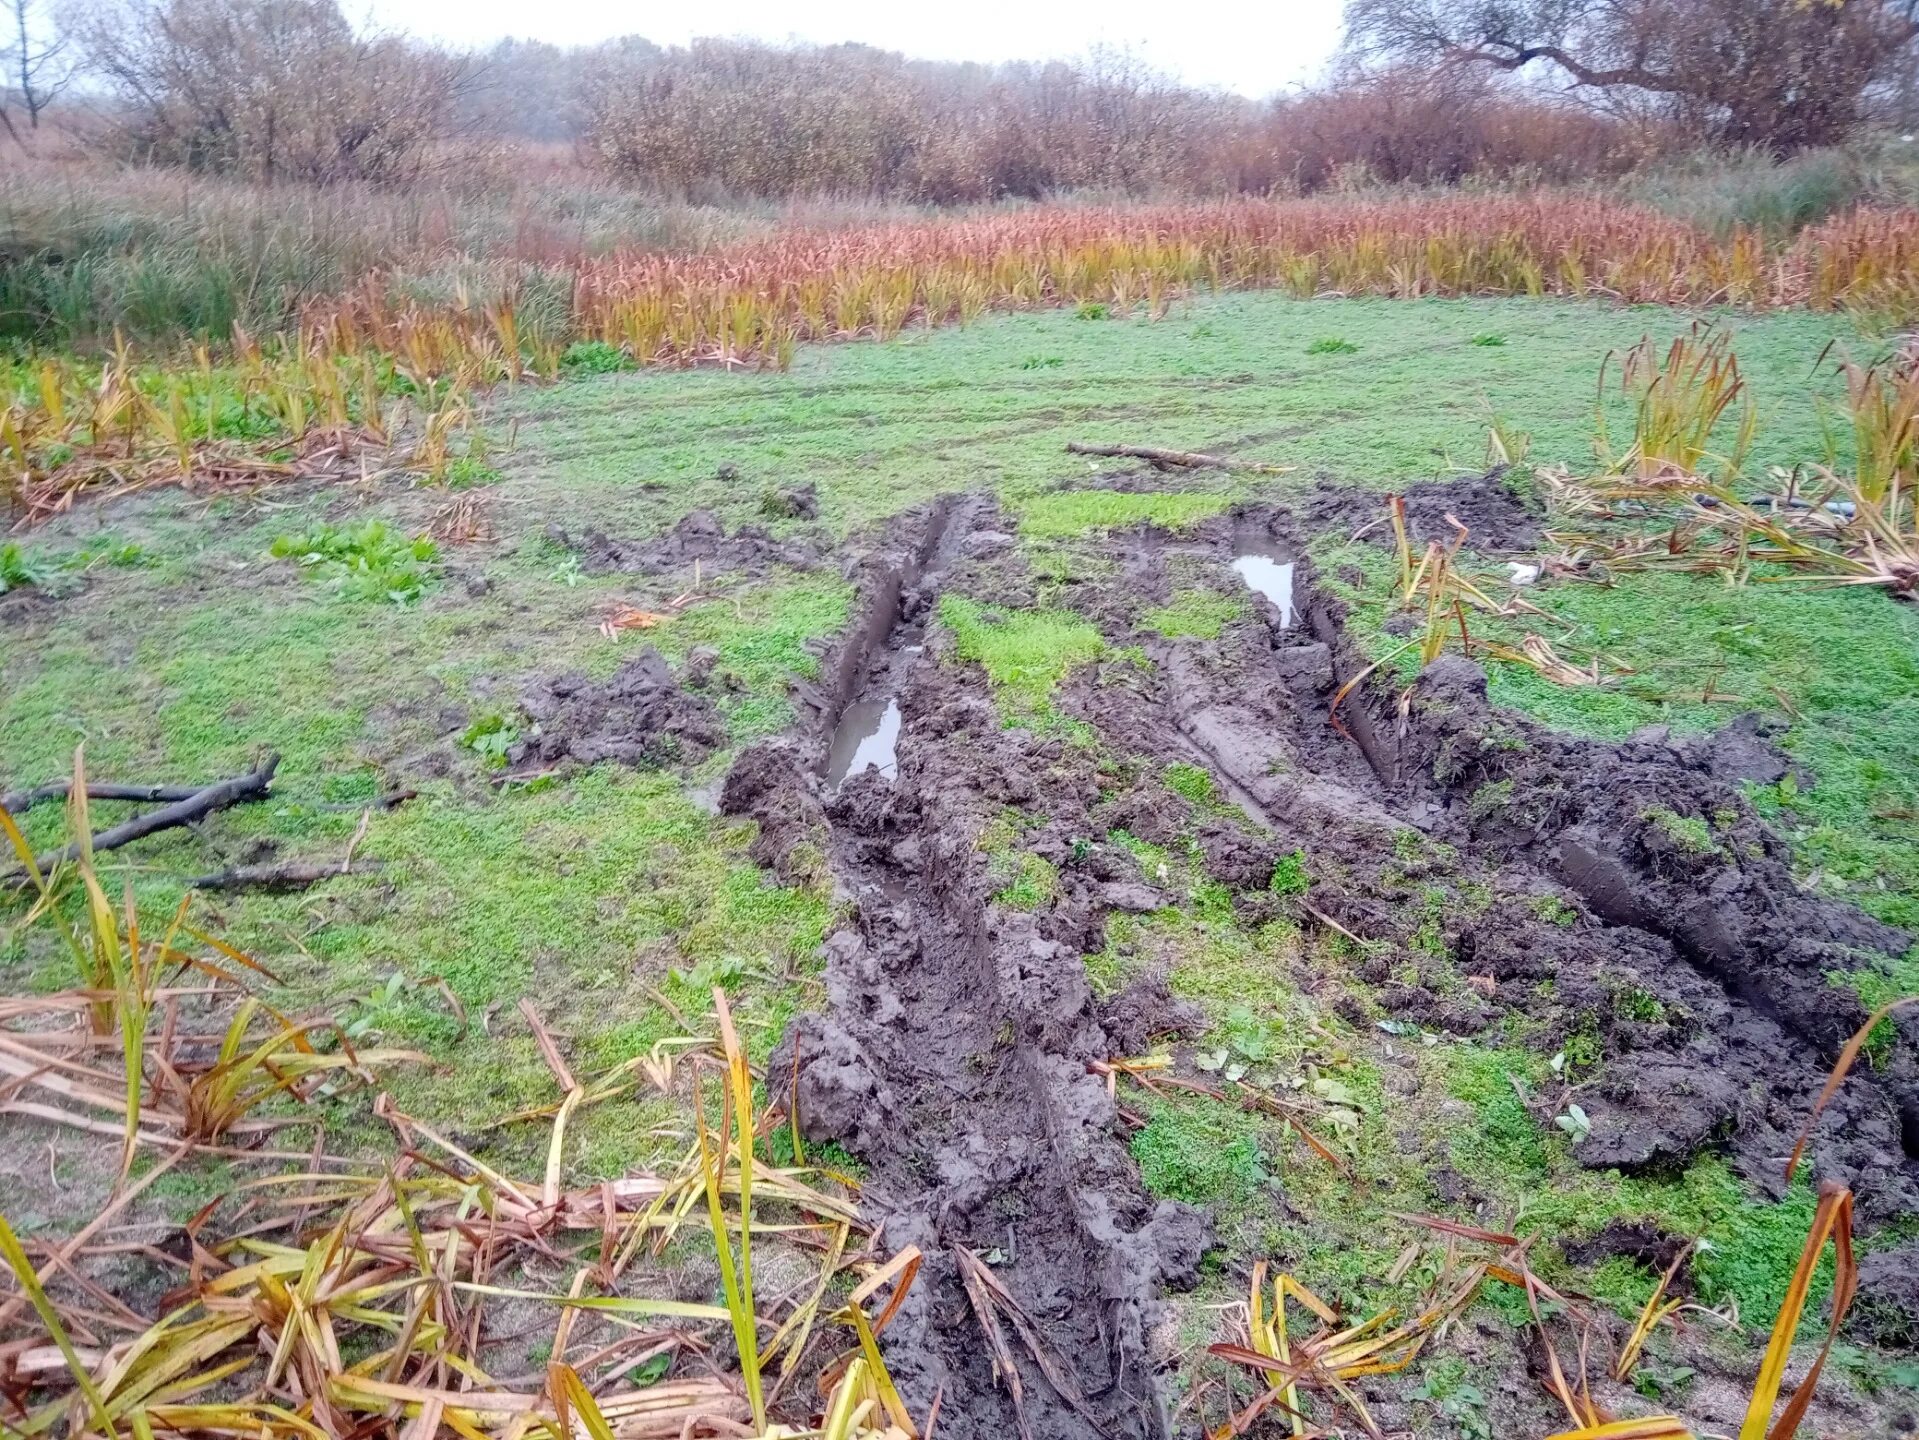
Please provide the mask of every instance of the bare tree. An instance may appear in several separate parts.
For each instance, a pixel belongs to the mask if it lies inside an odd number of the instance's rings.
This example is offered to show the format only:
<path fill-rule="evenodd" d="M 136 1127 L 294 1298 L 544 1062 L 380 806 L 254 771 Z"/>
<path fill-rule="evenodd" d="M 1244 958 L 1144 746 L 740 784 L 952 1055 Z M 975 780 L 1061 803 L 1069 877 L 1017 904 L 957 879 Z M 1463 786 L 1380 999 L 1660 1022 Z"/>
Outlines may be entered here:
<path fill-rule="evenodd" d="M 1349 0 L 1346 13 L 1349 41 L 1360 53 L 1414 61 L 1445 61 L 1517 72 L 1539 62 L 1568 76 L 1576 88 L 1635 91 L 1664 98 L 1672 112 L 1724 143 L 1758 145 L 1779 153 L 1841 141 L 1862 122 L 1871 96 L 1911 76 L 1919 32 L 1919 0 Z"/>
<path fill-rule="evenodd" d="M 3 0 L 8 43 L 0 53 L 6 60 L 6 87 L 0 90 L 0 124 L 17 142 L 20 138 L 9 109 L 9 101 L 15 98 L 26 116 L 29 129 L 38 130 L 42 113 L 71 84 L 75 71 L 66 36 L 55 35 L 50 38 L 41 33 L 36 25 L 33 0 Z"/>
<path fill-rule="evenodd" d="M 335 0 L 108 0 L 84 19 L 77 34 L 89 66 L 118 96 L 121 119 L 115 141 L 140 159 L 232 173 L 256 180 L 406 182 L 423 174 L 432 142 L 445 135 L 469 73 L 467 62 L 390 37 L 356 35 Z"/>

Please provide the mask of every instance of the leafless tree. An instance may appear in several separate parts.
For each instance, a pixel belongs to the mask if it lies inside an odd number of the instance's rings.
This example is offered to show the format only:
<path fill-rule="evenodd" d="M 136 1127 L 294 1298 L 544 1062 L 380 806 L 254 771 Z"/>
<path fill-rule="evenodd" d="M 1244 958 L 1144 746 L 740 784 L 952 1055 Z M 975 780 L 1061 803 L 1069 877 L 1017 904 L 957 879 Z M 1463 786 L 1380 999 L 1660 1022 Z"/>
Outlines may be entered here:
<path fill-rule="evenodd" d="M 29 129 L 38 129 L 43 112 L 71 84 L 75 71 L 67 37 L 60 35 L 47 36 L 41 26 L 51 27 L 51 17 L 36 18 L 33 0 L 3 0 L 8 42 L 0 53 L 5 58 L 6 84 L 0 91 L 0 124 L 16 142 L 20 139 L 9 105 L 14 101 L 25 114 Z"/>
<path fill-rule="evenodd" d="M 1779 154 L 1842 140 L 1863 121 L 1872 96 L 1911 77 L 1919 36 L 1919 0 L 1349 0 L 1346 13 L 1349 41 L 1362 54 L 1421 62 L 1440 60 L 1516 72 L 1538 64 L 1555 69 L 1582 90 L 1639 92 L 1663 98 L 1672 112 L 1719 142 L 1760 146 Z"/>
<path fill-rule="evenodd" d="M 83 19 L 77 34 L 88 65 L 115 93 L 121 110 L 115 142 L 140 158 L 230 173 L 266 183 L 284 180 L 406 182 L 424 172 L 432 142 L 445 134 L 469 72 L 467 62 L 390 36 L 357 36 L 335 0 L 107 0 Z"/>

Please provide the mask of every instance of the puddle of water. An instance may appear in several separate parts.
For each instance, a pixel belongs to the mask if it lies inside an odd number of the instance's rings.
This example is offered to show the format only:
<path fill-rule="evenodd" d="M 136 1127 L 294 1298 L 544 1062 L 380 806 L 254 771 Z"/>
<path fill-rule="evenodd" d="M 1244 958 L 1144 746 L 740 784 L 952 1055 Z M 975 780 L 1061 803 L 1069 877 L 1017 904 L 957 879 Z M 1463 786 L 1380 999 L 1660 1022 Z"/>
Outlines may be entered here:
<path fill-rule="evenodd" d="M 901 713 L 896 699 L 883 701 L 859 701 L 848 706 L 834 733 L 825 774 L 828 787 L 836 787 L 851 775 L 877 768 L 883 776 L 891 778 L 896 772 L 896 747 L 901 724 Z"/>
<path fill-rule="evenodd" d="M 1241 537 L 1232 566 L 1251 589 L 1271 602 L 1280 612 L 1282 627 L 1291 627 L 1295 622 L 1294 591 L 1294 555 L 1276 541 L 1266 536 Z"/>

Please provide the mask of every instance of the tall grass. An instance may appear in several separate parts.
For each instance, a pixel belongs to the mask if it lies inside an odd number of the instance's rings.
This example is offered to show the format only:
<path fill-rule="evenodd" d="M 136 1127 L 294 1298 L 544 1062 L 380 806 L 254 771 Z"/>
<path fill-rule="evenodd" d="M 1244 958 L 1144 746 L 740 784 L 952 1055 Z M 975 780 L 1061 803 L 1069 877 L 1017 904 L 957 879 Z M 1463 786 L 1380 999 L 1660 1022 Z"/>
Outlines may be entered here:
<path fill-rule="evenodd" d="M 633 364 L 785 367 L 800 342 L 895 335 L 909 324 L 967 323 L 988 310 L 1091 303 L 1158 316 L 1174 296 L 1269 286 L 1300 296 L 1555 295 L 1674 305 L 1845 308 L 1887 325 L 1919 318 L 1919 210 L 1856 210 L 1818 224 L 1786 244 L 1744 227 L 1723 238 L 1646 208 L 1564 191 L 1517 195 L 1452 193 L 1392 197 L 1111 206 L 1048 205 L 857 227 L 796 227 L 705 250 L 624 249 L 547 264 L 508 255 L 481 261 L 449 248 L 431 276 L 407 265 L 376 268 L 346 288 L 303 299 L 283 287 L 290 325 L 259 340 L 236 330 L 225 369 L 204 346 L 177 365 L 141 368 L 119 336 L 107 366 L 0 361 L 0 453 L 17 511 L 43 516 L 90 488 L 220 473 L 260 481 L 287 468 L 261 461 L 262 450 L 322 450 L 336 462 L 352 447 L 410 442 L 404 465 L 444 474 L 449 429 L 466 425 L 472 386 L 557 373 L 567 344 L 581 340 L 618 348 Z M 398 412 L 401 399 L 425 412 L 421 426 Z"/>
<path fill-rule="evenodd" d="M 449 155 L 449 180 L 429 188 L 387 189 L 355 184 L 262 187 L 233 180 L 158 169 L 119 170 L 27 159 L 0 169 L 0 346 L 11 340 L 67 348 L 103 348 L 117 331 L 137 342 L 224 341 L 237 325 L 259 335 L 291 328 L 303 304 L 347 290 L 377 271 L 399 292 L 430 298 L 479 293 L 505 276 L 551 271 L 558 294 L 566 295 L 574 266 L 617 250 L 701 251 L 734 244 L 787 227 L 831 229 L 923 213 L 870 201 L 749 201 L 721 195 L 698 204 L 619 186 L 566 166 L 527 175 L 475 167 L 470 158 Z"/>

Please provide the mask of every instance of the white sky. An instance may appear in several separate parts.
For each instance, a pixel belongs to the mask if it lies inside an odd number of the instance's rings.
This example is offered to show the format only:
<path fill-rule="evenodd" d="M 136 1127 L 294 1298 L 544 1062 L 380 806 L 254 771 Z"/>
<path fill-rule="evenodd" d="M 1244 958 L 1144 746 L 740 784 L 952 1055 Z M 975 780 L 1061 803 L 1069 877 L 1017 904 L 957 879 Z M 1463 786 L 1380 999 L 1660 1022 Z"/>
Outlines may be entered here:
<path fill-rule="evenodd" d="M 1075 57 L 1097 44 L 1121 47 L 1195 85 L 1228 89 L 1258 98 L 1315 76 L 1337 44 L 1342 0 L 1250 0 L 1192 11 L 1162 0 L 974 0 L 958 5 L 929 0 L 817 0 L 798 5 L 780 0 L 739 0 L 708 6 L 653 7 L 598 0 L 347 0 L 348 13 L 365 13 L 376 26 L 463 47 L 483 46 L 507 36 L 575 46 L 634 32 L 660 44 L 683 44 L 697 35 L 754 37 L 771 41 L 862 42 L 921 58 L 982 61 Z"/>

